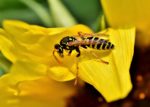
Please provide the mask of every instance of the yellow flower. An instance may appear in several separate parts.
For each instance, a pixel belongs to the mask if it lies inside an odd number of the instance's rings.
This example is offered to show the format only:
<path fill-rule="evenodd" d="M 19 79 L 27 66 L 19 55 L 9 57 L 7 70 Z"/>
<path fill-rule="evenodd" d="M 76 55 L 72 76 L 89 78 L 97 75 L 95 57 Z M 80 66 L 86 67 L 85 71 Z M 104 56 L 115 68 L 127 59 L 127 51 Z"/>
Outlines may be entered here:
<path fill-rule="evenodd" d="M 39 64 L 31 62 L 21 61 L 17 61 L 11 68 L 8 74 L 6 74 L 0 77 L 0 106 L 5 107 L 50 107 L 65 107 L 66 105 L 66 98 L 74 94 L 74 90 L 71 84 L 70 83 L 66 83 L 68 84 L 58 82 L 51 79 L 47 76 L 44 76 L 40 78 L 37 78 L 37 76 L 42 74 L 40 72 L 45 70 L 43 66 Z M 63 94 L 62 92 L 63 90 Z"/>
<path fill-rule="evenodd" d="M 55 44 L 59 42 L 62 37 L 69 35 L 76 35 L 79 31 L 87 33 L 93 33 L 88 27 L 82 25 L 78 25 L 68 28 L 45 28 L 33 25 L 29 25 L 25 23 L 17 21 L 5 21 L 3 24 L 4 29 L 1 29 L 0 36 L 0 48 L 3 54 L 14 64 L 19 61 L 23 61 L 27 64 L 32 65 L 40 67 L 34 71 L 34 75 L 27 75 L 31 77 L 26 79 L 31 80 L 37 79 L 46 75 L 47 76 L 58 81 L 68 81 L 76 78 L 76 74 L 77 70 L 76 65 L 77 60 L 79 61 L 79 78 L 92 85 L 101 93 L 108 102 L 116 100 L 123 98 L 128 94 L 132 87 L 130 79 L 129 70 L 133 54 L 134 41 L 135 35 L 135 28 L 113 29 L 109 29 L 107 33 L 109 34 L 108 39 L 115 45 L 115 49 L 111 51 L 103 51 L 86 49 L 88 50 L 81 49 L 81 57 L 77 59 L 76 57 L 76 52 L 73 52 L 71 56 L 67 56 L 67 54 L 65 51 L 65 57 L 60 59 L 58 55 L 56 55 L 63 64 L 59 64 L 55 59 L 52 53 Z M 109 62 L 109 64 L 105 64 L 98 61 L 97 62 L 97 58 L 90 53 L 93 53 L 101 59 L 105 60 Z M 20 73 L 16 68 L 15 73 Z M 29 73 L 32 73 L 31 69 Z M 20 80 L 24 82 L 24 79 Z"/>
<path fill-rule="evenodd" d="M 150 1 L 148 0 L 142 0 L 144 1 L 138 0 L 105 0 L 100 0 L 102 4 L 107 20 L 109 24 L 113 27 L 128 26 L 132 25 L 136 26 L 137 31 L 137 45 L 142 46 L 142 49 L 144 45 L 146 47 L 150 45 L 150 39 L 149 35 L 150 35 L 149 29 L 150 23 L 150 11 L 147 10 L 150 10 Z"/>

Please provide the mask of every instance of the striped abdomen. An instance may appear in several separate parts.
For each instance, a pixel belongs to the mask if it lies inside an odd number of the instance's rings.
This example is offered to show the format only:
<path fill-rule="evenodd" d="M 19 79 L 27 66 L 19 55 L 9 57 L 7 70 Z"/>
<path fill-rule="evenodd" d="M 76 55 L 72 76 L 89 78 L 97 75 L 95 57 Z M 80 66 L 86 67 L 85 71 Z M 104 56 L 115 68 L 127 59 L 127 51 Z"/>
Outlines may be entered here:
<path fill-rule="evenodd" d="M 90 48 L 98 49 L 103 50 L 109 50 L 114 48 L 114 45 L 110 42 L 107 40 L 96 37 L 86 37 L 88 38 L 84 38 L 84 40 L 86 43 L 86 45 L 82 45 L 82 46 L 86 46 Z"/>

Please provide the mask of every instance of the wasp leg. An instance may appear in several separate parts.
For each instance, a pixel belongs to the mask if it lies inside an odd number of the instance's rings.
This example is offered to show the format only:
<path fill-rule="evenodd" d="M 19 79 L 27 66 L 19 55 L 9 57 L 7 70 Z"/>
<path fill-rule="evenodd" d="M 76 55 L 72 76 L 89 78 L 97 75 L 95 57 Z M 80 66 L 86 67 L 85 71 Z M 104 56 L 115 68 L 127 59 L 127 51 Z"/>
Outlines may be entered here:
<path fill-rule="evenodd" d="M 78 34 L 81 38 L 83 36 L 81 31 L 79 31 Z"/>
<path fill-rule="evenodd" d="M 76 66 L 76 71 L 77 69 L 76 74 L 76 76 L 74 84 L 76 86 L 78 82 L 78 78 L 79 66 L 78 62 L 79 62 L 77 57 Z M 80 56 L 80 52 L 79 47 L 76 47 L 76 51 L 79 53 L 75 56 L 78 57 Z"/>
<path fill-rule="evenodd" d="M 110 63 L 101 59 L 98 59 L 96 60 L 106 64 L 108 64 Z"/>
<path fill-rule="evenodd" d="M 103 60 L 98 57 L 95 53 L 91 52 L 91 54 L 97 58 L 96 60 L 106 64 L 109 64 L 109 62 Z"/>
<path fill-rule="evenodd" d="M 68 56 L 70 56 L 72 52 L 72 50 L 69 50 Z"/>
<path fill-rule="evenodd" d="M 79 33 L 78 31 L 78 35 L 83 39 L 84 39 L 84 34 L 80 31 Z"/>
<path fill-rule="evenodd" d="M 78 35 L 82 38 L 84 38 L 84 36 L 93 36 L 93 34 L 91 33 L 84 33 L 80 31 L 79 33 L 78 31 Z"/>
<path fill-rule="evenodd" d="M 55 54 L 56 50 L 53 50 L 53 55 L 56 61 L 60 64 L 61 64 L 61 61 L 57 58 Z"/>
<path fill-rule="evenodd" d="M 79 47 L 76 47 L 76 51 L 79 53 L 75 56 L 78 57 L 80 56 L 80 52 Z"/>
<path fill-rule="evenodd" d="M 78 62 L 79 62 L 77 57 L 76 64 L 76 71 L 77 69 L 76 73 L 76 77 L 74 82 L 74 86 L 76 86 L 78 83 L 78 78 L 79 66 Z"/>

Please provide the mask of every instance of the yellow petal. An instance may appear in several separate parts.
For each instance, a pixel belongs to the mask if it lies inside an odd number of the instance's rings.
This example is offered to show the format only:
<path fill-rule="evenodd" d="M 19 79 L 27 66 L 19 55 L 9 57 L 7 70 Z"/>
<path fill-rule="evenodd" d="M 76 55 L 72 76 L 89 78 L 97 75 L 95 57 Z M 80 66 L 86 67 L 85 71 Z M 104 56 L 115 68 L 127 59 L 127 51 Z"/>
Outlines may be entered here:
<path fill-rule="evenodd" d="M 15 85 L 20 82 L 26 80 L 34 80 L 42 77 L 46 75 L 46 71 L 47 69 L 45 65 L 32 62 L 26 61 L 17 61 L 17 62 L 13 64 L 13 65 L 10 69 L 9 73 L 6 74 L 0 77 L 0 87 L 6 86 L 7 85 L 12 86 L 10 85 Z"/>
<path fill-rule="evenodd" d="M 83 80 L 89 83 L 95 87 L 104 97 L 108 102 L 114 101 L 126 97 L 132 88 L 132 86 L 130 78 L 129 70 L 132 59 L 134 47 L 135 31 L 134 27 L 129 29 L 119 29 L 115 30 L 110 28 L 108 32 L 110 36 L 109 39 L 115 46 L 115 49 L 111 51 L 111 53 L 102 59 L 109 62 L 109 64 L 107 64 L 93 60 L 91 60 L 81 61 L 79 64 L 79 77 Z M 100 56 L 102 54 L 96 54 Z"/>
<path fill-rule="evenodd" d="M 110 26 L 114 27 L 127 26 L 133 25 L 136 26 L 137 32 L 138 30 L 137 36 L 137 40 L 136 44 L 142 48 L 150 46 L 150 39 L 149 35 L 150 35 L 149 29 L 150 23 L 150 11 L 147 10 L 150 10 L 150 1 L 148 0 L 141 1 L 141 0 L 108 0 L 100 0 L 102 4 L 107 20 L 110 25 Z"/>
<path fill-rule="evenodd" d="M 0 77 L 0 103 L 2 107 L 24 107 L 28 106 L 35 107 L 50 107 L 48 106 L 57 107 L 65 107 L 66 105 L 66 98 L 67 98 L 73 94 L 75 90 L 74 89 L 69 83 L 61 83 L 54 81 L 49 78 L 45 76 L 45 72 L 46 68 L 44 65 L 31 62 L 23 61 L 17 61 L 12 67 L 8 73 Z M 63 94 L 62 92 L 63 90 Z"/>
<path fill-rule="evenodd" d="M 137 26 L 137 28 L 143 28 L 141 27 L 145 28 L 148 27 L 150 23 L 149 18 L 150 20 L 150 12 L 146 10 L 150 10 L 149 4 L 150 6 L 150 1 L 148 0 L 140 1 L 142 0 L 120 0 L 122 1 L 118 0 L 101 0 L 102 6 L 103 4 L 104 11 L 109 22 L 112 26 L 120 26 L 129 25 L 133 24 Z"/>
<path fill-rule="evenodd" d="M 4 31 L 1 29 L 0 30 L 0 49 L 3 54 L 11 61 L 13 62 L 13 61 L 17 59 L 15 57 L 13 53 L 12 55 L 12 50 L 14 47 L 13 43 L 10 41 L 5 37 L 2 35 L 5 35 Z"/>
<path fill-rule="evenodd" d="M 70 72 L 70 71 L 67 67 L 59 66 L 60 65 L 51 67 L 50 68 L 48 72 L 48 76 L 49 76 L 53 79 L 59 81 L 67 81 L 71 80 L 75 78 L 75 75 Z"/>
<path fill-rule="evenodd" d="M 25 106 L 34 107 L 50 107 L 48 106 L 57 107 L 65 107 L 66 105 L 66 98 L 67 98 L 73 94 L 75 90 L 74 90 L 72 86 L 66 83 L 67 84 L 61 83 L 59 83 L 50 79 L 46 77 L 40 79 L 32 81 L 25 81 L 21 82 L 17 85 L 14 86 L 14 85 L 10 87 L 11 86 L 7 86 L 7 88 L 2 87 L 0 88 L 0 92 L 1 96 L 0 97 L 0 103 L 2 107 L 27 107 Z M 63 94 L 62 92 L 63 90 Z"/>
<path fill-rule="evenodd" d="M 47 36 L 49 32 L 47 28 L 46 30 L 46 28 L 34 25 L 30 25 L 24 22 L 20 21 L 9 20 L 6 20 L 3 22 L 3 26 L 6 32 L 10 35 L 9 38 L 10 39 L 12 39 L 12 36 L 15 41 L 24 44 L 22 43 L 26 44 L 30 44 L 30 45 L 35 43 L 37 42 L 43 37 Z M 58 33 L 63 31 L 66 29 L 62 28 L 59 28 L 51 30 L 50 34 Z"/>
<path fill-rule="evenodd" d="M 18 87 L 19 92 L 18 93 L 19 96 L 23 97 L 27 96 L 25 97 L 31 97 L 35 99 L 42 100 L 49 100 L 54 101 L 52 100 L 62 99 L 66 98 L 74 93 L 75 89 L 71 81 L 70 83 L 64 82 L 65 83 L 55 81 L 47 77 L 44 77 L 36 80 L 30 81 L 26 81 L 19 83 L 17 89 Z M 63 93 L 62 91 L 63 89 Z"/>
<path fill-rule="evenodd" d="M 3 107 L 28 107 L 26 106 L 31 107 L 65 107 L 66 105 L 66 104 L 65 100 L 60 98 L 60 99 L 51 100 L 47 99 L 45 100 L 41 100 L 40 98 L 38 99 L 39 96 L 36 96 L 36 99 L 34 96 L 34 98 L 30 96 L 16 96 L 16 94 L 14 94 L 14 91 L 17 91 L 13 89 L 2 89 L 1 87 L 0 92 L 1 96 L 0 97 L 0 105 Z M 53 93 L 58 93 L 54 91 Z M 34 90 L 36 90 L 35 88 Z M 52 93 L 51 91 L 50 93 Z M 53 97 L 52 95 L 51 97 Z"/>

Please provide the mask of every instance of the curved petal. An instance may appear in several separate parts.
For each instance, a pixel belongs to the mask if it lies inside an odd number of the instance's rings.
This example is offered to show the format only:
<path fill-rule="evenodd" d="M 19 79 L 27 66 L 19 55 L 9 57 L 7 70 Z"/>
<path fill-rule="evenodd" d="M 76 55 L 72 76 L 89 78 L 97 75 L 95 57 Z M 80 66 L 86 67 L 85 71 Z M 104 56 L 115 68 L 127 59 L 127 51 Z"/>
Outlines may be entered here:
<path fill-rule="evenodd" d="M 31 81 L 26 81 L 19 83 L 17 89 L 18 87 L 19 93 L 18 91 L 18 96 L 25 97 L 30 97 L 41 100 L 49 100 L 53 101 L 54 100 L 67 98 L 67 97 L 72 95 L 74 93 L 75 89 L 73 86 L 72 82 L 68 83 L 70 82 L 63 82 L 65 83 L 55 81 L 47 77 L 44 77 L 39 79 Z M 63 89 L 63 94 L 62 92 Z"/>
<path fill-rule="evenodd" d="M 6 74 L 0 77 L 0 87 L 7 86 L 15 85 L 22 81 L 27 80 L 34 80 L 42 77 L 46 75 L 47 67 L 45 65 L 36 63 L 35 62 L 25 61 L 21 60 L 23 61 L 20 60 L 13 64 L 14 65 L 10 68 L 9 73 Z"/>
<path fill-rule="evenodd" d="M 129 70 L 132 59 L 134 47 L 135 32 L 135 28 L 132 28 L 128 29 L 119 29 L 117 30 L 109 29 L 110 38 L 109 39 L 115 46 L 115 48 L 107 57 L 103 58 L 105 60 L 109 62 L 109 64 L 107 64 L 92 60 L 83 61 L 79 63 L 79 77 L 83 80 L 89 83 L 95 87 L 104 97 L 108 102 L 109 102 L 120 99 L 126 97 L 132 88 L 132 86 L 130 78 Z"/>
<path fill-rule="evenodd" d="M 70 71 L 67 67 L 59 66 L 53 66 L 55 67 L 50 67 L 50 68 L 48 72 L 48 76 L 49 76 L 53 79 L 59 81 L 67 81 L 71 80 L 75 78 L 75 75 L 70 72 Z"/>
<path fill-rule="evenodd" d="M 12 85 L 8 87 L 8 86 L 4 88 L 5 87 L 1 87 L 0 90 L 0 95 L 1 93 L 0 99 L 0 103 L 2 107 L 25 107 L 30 105 L 32 107 L 50 107 L 48 106 L 57 107 L 65 107 L 66 105 L 66 101 L 65 101 L 69 96 L 73 95 L 74 91 L 75 91 L 73 87 L 73 86 L 70 85 L 66 83 L 67 84 L 57 82 L 50 79 L 46 77 L 32 81 L 26 81 L 20 82 L 16 85 Z M 62 92 L 63 90 L 63 94 Z"/>
<path fill-rule="evenodd" d="M 5 37 L 2 35 L 4 35 L 3 32 L 4 32 L 1 28 L 0 31 L 0 49 L 3 54 L 11 61 L 12 61 L 12 62 L 16 60 L 16 59 L 13 53 L 12 54 L 12 50 L 14 47 L 13 43 Z"/>
<path fill-rule="evenodd" d="M 26 106 L 31 107 L 65 107 L 66 105 L 66 101 L 65 103 L 64 99 L 60 99 L 62 98 L 55 100 L 52 101 L 47 99 L 48 100 L 40 100 L 35 98 L 35 97 L 33 98 L 29 96 L 24 96 L 22 97 L 14 95 L 13 91 L 16 91 L 12 89 L 10 90 L 11 89 L 7 90 L 1 89 L 0 92 L 1 96 L 0 97 L 0 103 L 2 107 L 28 107 Z"/>
<path fill-rule="evenodd" d="M 17 61 L 12 67 L 10 70 L 10 72 L 0 77 L 0 95 L 1 93 L 0 99 L 0 103 L 2 107 L 25 107 L 31 105 L 29 106 L 36 107 L 50 107 L 48 106 L 57 107 L 65 107 L 66 104 L 65 99 L 73 94 L 74 92 L 75 91 L 73 86 L 68 83 L 60 83 L 52 80 L 46 76 L 45 71 L 47 70 L 45 65 L 35 63 L 26 61 Z M 63 90 L 63 94 L 62 92 Z"/>
<path fill-rule="evenodd" d="M 63 28 L 51 28 L 53 29 L 49 31 L 51 32 L 49 32 L 48 28 L 41 27 L 36 25 L 30 25 L 24 22 L 15 20 L 5 20 L 3 23 L 4 30 L 8 33 L 9 37 L 9 39 L 14 40 L 19 43 L 25 44 L 29 44 L 29 45 L 37 43 L 40 39 L 44 37 L 49 35 L 50 33 L 50 35 L 57 34 L 64 31 L 65 30 L 67 29 Z"/>
<path fill-rule="evenodd" d="M 101 0 L 102 6 L 103 4 L 104 11 L 108 20 L 109 24 L 112 26 L 118 26 L 116 27 L 120 26 L 129 25 L 133 25 L 140 29 L 150 28 L 149 27 L 150 22 L 149 20 L 150 16 L 150 12 L 146 10 L 150 10 L 149 4 L 150 6 L 150 1 L 148 0 L 140 1 L 142 0 L 120 0 L 122 1 L 118 0 Z M 118 8 L 119 6 L 119 10 Z M 143 17 L 144 16 L 146 17 Z"/>

